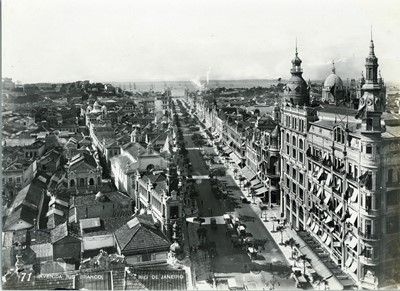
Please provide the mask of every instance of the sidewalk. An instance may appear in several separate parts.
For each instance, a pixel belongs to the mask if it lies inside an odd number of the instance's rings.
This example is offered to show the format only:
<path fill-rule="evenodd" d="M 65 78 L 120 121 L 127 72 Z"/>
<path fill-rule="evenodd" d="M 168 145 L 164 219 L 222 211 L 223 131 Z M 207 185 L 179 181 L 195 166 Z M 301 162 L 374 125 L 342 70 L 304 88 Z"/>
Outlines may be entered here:
<path fill-rule="evenodd" d="M 308 246 L 298 234 L 293 230 L 287 227 L 282 233 L 282 241 L 284 242 L 290 238 L 293 238 L 300 245 L 298 249 L 301 253 L 311 259 L 311 267 L 323 278 L 328 278 L 328 285 L 330 289 L 338 290 L 342 290 L 343 286 L 340 282 L 321 260 Z M 272 209 L 266 211 L 267 221 L 265 221 L 265 211 L 263 214 L 262 222 L 290 264 L 293 265 L 295 261 L 292 258 L 292 250 L 290 246 L 281 245 L 281 233 L 273 230 L 279 225 L 278 221 L 275 221 L 276 218 L 280 218 L 280 206 L 276 206 Z M 258 217 L 261 217 L 262 212 L 258 204 L 252 203 L 251 207 Z M 233 168 L 231 167 L 227 169 L 227 175 L 231 176 L 237 186 L 239 186 L 239 180 L 234 179 Z M 297 267 L 303 268 L 303 262 L 296 262 Z M 314 289 L 319 289 L 320 287 L 317 283 L 312 283 Z M 246 196 L 242 189 L 241 189 L 243 196 Z"/>

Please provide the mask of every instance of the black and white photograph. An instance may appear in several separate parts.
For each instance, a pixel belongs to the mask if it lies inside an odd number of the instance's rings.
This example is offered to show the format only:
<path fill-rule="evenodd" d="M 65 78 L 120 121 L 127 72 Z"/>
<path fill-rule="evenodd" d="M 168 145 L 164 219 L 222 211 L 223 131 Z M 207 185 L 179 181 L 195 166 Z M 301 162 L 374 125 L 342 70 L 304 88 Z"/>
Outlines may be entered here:
<path fill-rule="evenodd" d="M 1 0 L 1 59 L 2 243 L 1 262 L 2 290 L 384 290 L 400 290 L 400 2 L 396 0 L 270 0 Z"/>

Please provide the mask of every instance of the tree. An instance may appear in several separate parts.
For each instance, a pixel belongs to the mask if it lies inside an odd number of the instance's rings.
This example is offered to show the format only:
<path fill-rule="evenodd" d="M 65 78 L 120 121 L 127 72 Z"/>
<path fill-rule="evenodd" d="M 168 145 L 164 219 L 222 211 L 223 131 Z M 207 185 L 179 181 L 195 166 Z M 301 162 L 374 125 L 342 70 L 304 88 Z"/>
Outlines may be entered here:
<path fill-rule="evenodd" d="M 253 200 L 254 203 L 254 196 L 256 195 L 256 191 L 252 186 L 250 189 L 250 194 Z"/>
<path fill-rule="evenodd" d="M 292 251 L 291 257 L 293 260 L 293 250 L 296 245 L 297 249 L 299 247 L 299 243 L 295 242 L 297 241 L 291 237 L 291 238 L 285 241 L 284 243 L 286 246 L 290 246 Z"/>
<path fill-rule="evenodd" d="M 244 187 L 248 189 L 248 193 L 250 191 L 251 183 L 250 182 L 246 182 L 244 186 Z"/>
<path fill-rule="evenodd" d="M 238 169 L 236 167 L 233 171 L 235 179 L 237 178 Z"/>
<path fill-rule="evenodd" d="M 281 241 L 280 245 L 283 245 L 283 231 L 285 230 L 285 226 L 281 225 L 280 225 L 276 227 L 276 231 L 279 231 L 281 236 Z"/>
<path fill-rule="evenodd" d="M 242 184 L 245 179 L 242 175 L 239 175 L 239 186 L 242 187 Z"/>
<path fill-rule="evenodd" d="M 209 175 L 211 178 L 215 176 L 218 177 L 222 177 L 226 175 L 226 169 L 222 167 L 217 167 L 219 168 L 210 169 Z"/>
<path fill-rule="evenodd" d="M 307 255 L 305 254 L 303 254 L 299 256 L 299 259 L 302 260 L 303 264 L 303 275 L 305 274 L 305 270 L 306 266 L 305 264 L 306 262 L 311 263 L 311 259 L 307 257 Z"/>

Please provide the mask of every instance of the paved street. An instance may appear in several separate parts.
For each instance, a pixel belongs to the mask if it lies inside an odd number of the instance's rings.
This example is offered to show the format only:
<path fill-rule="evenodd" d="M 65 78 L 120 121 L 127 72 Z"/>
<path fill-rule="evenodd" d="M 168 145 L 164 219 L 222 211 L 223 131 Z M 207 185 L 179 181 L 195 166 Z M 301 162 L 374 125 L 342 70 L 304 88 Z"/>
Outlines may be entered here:
<path fill-rule="evenodd" d="M 246 285 L 250 289 L 263 289 L 270 280 L 279 282 L 274 288 L 281 289 L 293 289 L 295 284 L 293 279 L 289 278 L 289 264 L 260 219 L 259 214 L 256 214 L 250 204 L 239 203 L 242 193 L 231 176 L 226 176 L 218 179 L 226 181 L 226 186 L 230 191 L 229 200 L 217 199 L 212 191 L 210 181 L 208 177 L 208 169 L 199 149 L 194 146 L 193 142 L 182 122 L 185 143 L 188 150 L 188 156 L 192 165 L 192 176 L 196 179 L 197 203 L 199 210 L 199 215 L 206 218 L 211 217 L 217 217 L 218 224 L 216 229 L 212 228 L 207 218 L 204 226 L 207 230 L 207 240 L 216 242 L 216 256 L 210 260 L 198 252 L 192 255 L 192 260 L 202 260 L 204 264 L 200 270 L 195 270 L 199 289 L 201 289 L 202 283 L 210 277 L 215 275 L 218 289 L 227 289 L 226 280 L 234 277 L 238 286 Z M 256 259 L 252 261 L 243 248 L 235 248 L 226 234 L 227 227 L 221 217 L 226 213 L 230 213 L 245 223 L 247 230 L 254 238 L 268 241 L 260 248 Z M 197 223 L 189 223 L 189 234 L 193 234 L 198 227 Z M 199 262 L 193 262 L 195 269 L 199 266 Z M 230 201 L 234 201 L 235 208 Z M 272 280 L 272 275 L 276 277 Z M 209 290 L 211 286 L 207 284 Z"/>

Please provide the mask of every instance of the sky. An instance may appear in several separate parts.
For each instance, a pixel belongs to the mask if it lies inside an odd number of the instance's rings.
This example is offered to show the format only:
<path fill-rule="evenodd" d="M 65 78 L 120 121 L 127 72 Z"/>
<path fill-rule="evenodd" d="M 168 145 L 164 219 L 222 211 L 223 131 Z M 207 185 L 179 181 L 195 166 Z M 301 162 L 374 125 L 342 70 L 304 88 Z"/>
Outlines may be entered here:
<path fill-rule="evenodd" d="M 394 0 L 346 0 L 325 1 L 315 0 L 290 1 L 286 0 L 275 1 L 255 0 L 238 1 L 232 0 L 76 0 L 2 0 L 2 77 L 10 77 L 23 83 L 46 82 L 70 82 L 78 80 L 89 80 L 93 82 L 161 81 L 204 79 L 208 72 L 210 79 L 270 79 L 290 77 L 291 60 L 294 56 L 296 37 L 305 79 L 323 79 L 330 74 L 333 60 L 335 61 L 336 72 L 344 81 L 348 78 L 359 78 L 369 51 L 369 45 L 372 25 L 373 39 L 383 78 L 388 81 L 400 82 L 400 1 Z"/>

